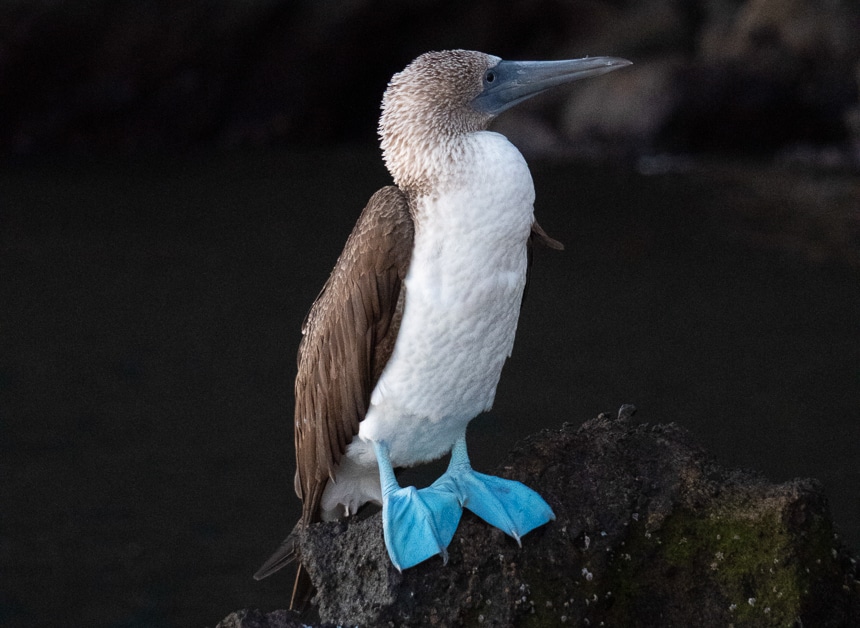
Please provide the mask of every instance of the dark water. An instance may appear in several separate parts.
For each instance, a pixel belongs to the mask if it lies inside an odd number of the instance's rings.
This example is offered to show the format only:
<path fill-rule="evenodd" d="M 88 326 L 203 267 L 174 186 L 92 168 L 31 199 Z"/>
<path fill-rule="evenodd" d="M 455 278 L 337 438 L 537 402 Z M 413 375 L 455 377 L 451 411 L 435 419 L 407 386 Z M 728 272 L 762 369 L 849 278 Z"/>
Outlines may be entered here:
<path fill-rule="evenodd" d="M 292 381 L 301 319 L 321 286 L 366 198 L 387 180 L 376 151 L 348 150 L 323 154 L 274 152 L 7 168 L 0 176 L 0 564 L 0 625 L 211 626 L 234 608 L 283 608 L 291 583 L 287 574 L 257 584 L 250 576 L 292 526 L 299 508 L 292 491 Z M 674 175 L 645 177 L 619 167 L 534 164 L 538 215 L 547 231 L 567 244 L 567 252 L 539 251 L 513 357 L 505 369 L 494 412 L 472 424 L 472 455 L 477 468 L 490 468 L 522 435 L 635 403 L 644 422 L 678 421 L 726 464 L 756 468 L 774 480 L 813 475 L 827 487 L 837 524 L 854 548 L 860 544 L 860 300 L 857 271 L 752 248 L 732 239 L 713 210 L 724 191 Z"/>

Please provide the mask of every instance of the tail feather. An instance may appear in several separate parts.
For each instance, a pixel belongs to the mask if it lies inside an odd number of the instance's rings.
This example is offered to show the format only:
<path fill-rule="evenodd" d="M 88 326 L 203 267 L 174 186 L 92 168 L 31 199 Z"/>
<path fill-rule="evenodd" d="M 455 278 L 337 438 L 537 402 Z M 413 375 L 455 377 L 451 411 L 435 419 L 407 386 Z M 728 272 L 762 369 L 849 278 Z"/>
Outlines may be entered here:
<path fill-rule="evenodd" d="M 314 592 L 314 588 L 308 572 L 301 563 L 301 559 L 299 538 L 301 522 L 299 522 L 293 530 L 253 576 L 257 581 L 269 576 L 291 563 L 298 562 L 290 605 L 290 610 L 304 611 L 308 605 Z"/>
<path fill-rule="evenodd" d="M 285 566 L 299 559 L 300 557 L 297 528 L 295 528 L 284 541 L 283 541 L 277 549 L 265 562 L 254 575 L 254 579 L 259 580 L 265 578 L 278 571 Z"/>
<path fill-rule="evenodd" d="M 297 567 L 296 575 L 290 603 L 290 610 L 301 612 L 305 611 L 309 604 L 314 592 L 314 588 L 308 572 L 300 562 Z"/>

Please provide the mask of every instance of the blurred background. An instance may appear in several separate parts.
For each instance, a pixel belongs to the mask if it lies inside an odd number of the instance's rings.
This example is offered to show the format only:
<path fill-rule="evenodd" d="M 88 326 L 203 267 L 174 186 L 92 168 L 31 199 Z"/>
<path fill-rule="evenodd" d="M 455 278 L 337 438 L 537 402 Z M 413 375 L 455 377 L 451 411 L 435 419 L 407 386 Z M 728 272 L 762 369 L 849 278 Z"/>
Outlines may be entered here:
<path fill-rule="evenodd" d="M 389 77 L 425 50 L 468 47 L 512 59 L 555 59 L 594 55 L 625 56 L 631 68 L 550 92 L 503 115 L 494 126 L 521 148 L 533 170 L 540 223 L 568 249 L 538 252 L 513 356 L 503 375 L 494 409 L 471 425 L 474 466 L 488 471 L 526 434 L 636 404 L 642 422 L 678 422 L 723 463 L 757 469 L 776 482 L 803 475 L 821 480 L 843 543 L 860 547 L 860 5 L 852 0 L 694 0 L 380 1 L 7 1 L 0 5 L 0 619 L 1 626 L 212 626 L 235 608 L 285 608 L 292 583 L 288 573 L 257 583 L 250 576 L 292 527 L 300 508 L 292 490 L 292 386 L 300 325 L 368 197 L 390 181 L 375 143 L 379 102 Z"/>

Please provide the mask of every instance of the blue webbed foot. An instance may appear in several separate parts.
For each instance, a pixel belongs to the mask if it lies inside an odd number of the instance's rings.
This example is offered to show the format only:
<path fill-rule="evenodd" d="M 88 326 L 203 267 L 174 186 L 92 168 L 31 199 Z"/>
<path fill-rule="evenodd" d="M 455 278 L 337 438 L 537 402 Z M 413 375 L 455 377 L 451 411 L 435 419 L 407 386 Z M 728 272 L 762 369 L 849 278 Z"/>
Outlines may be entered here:
<path fill-rule="evenodd" d="M 458 526 L 462 511 L 455 489 L 445 474 L 431 486 L 420 490 L 410 487 L 400 487 L 397 482 L 390 461 L 387 448 L 383 443 L 374 442 L 380 473 L 383 501 L 382 511 L 384 540 L 392 563 L 400 571 L 418 564 L 440 553 L 447 563 L 447 549 Z"/>
<path fill-rule="evenodd" d="M 492 525 L 500 529 L 520 543 L 520 537 L 555 518 L 553 511 L 540 495 L 522 483 L 476 472 L 471 467 L 466 449 L 465 438 L 460 438 L 455 445 L 448 470 L 445 475 L 457 486 L 461 504 Z"/>

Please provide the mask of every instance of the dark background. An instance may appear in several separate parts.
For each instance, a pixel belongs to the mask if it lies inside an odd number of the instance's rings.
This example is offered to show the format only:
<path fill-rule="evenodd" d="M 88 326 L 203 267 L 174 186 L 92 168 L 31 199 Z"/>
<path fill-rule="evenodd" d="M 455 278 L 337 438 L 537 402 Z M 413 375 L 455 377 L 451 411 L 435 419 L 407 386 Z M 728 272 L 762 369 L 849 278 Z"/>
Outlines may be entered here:
<path fill-rule="evenodd" d="M 374 142 L 379 99 L 390 75 L 424 50 L 463 47 L 526 60 L 605 54 L 628 57 L 635 66 L 536 99 L 506 114 L 496 123 L 527 155 L 535 178 L 538 218 L 567 251 L 538 251 L 513 357 L 503 375 L 494 410 L 470 427 L 474 465 L 488 471 L 523 435 L 635 403 L 644 422 L 679 422 L 724 463 L 758 469 L 775 481 L 810 475 L 824 483 L 841 536 L 855 549 L 860 545 L 860 167 L 860 109 L 858 103 L 860 11 L 853 2 L 755 1 L 558 2 L 92 2 L 10 2 L 0 7 L 0 610 L 1 625 L 205 626 L 242 607 L 284 608 L 291 584 L 288 573 L 257 583 L 250 576 L 294 524 L 299 508 L 292 491 L 292 385 L 300 325 L 368 196 L 389 180 Z"/>

